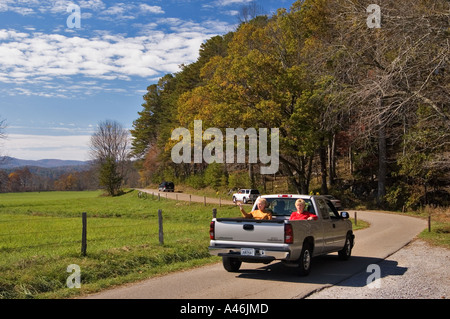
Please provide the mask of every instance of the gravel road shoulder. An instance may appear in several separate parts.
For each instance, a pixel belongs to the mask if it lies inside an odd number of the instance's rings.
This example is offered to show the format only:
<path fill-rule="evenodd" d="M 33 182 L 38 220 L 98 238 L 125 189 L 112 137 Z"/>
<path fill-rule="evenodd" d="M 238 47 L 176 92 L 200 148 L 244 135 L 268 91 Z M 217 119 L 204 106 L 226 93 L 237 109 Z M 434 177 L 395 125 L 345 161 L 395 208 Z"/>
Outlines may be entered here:
<path fill-rule="evenodd" d="M 414 240 L 414 241 L 379 263 L 380 268 L 381 278 L 367 285 L 368 277 L 374 278 L 375 271 L 362 272 L 334 286 L 326 288 L 309 296 L 307 299 L 446 299 L 450 298 L 450 250 L 445 248 L 432 246 L 421 240 Z"/>

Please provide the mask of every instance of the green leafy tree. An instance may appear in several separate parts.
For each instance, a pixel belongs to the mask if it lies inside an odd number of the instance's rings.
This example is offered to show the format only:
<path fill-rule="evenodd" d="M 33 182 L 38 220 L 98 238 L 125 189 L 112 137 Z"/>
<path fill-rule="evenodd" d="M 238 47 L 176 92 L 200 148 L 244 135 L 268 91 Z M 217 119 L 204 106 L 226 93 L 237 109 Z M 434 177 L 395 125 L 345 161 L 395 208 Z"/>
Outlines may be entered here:
<path fill-rule="evenodd" d="M 128 131 L 123 128 L 117 121 L 107 120 L 99 123 L 97 130 L 91 137 L 91 157 L 94 163 L 98 167 L 99 175 L 99 181 L 100 185 L 105 187 L 109 195 L 114 196 L 118 195 L 122 180 L 126 172 L 126 164 L 129 154 L 128 146 L 129 144 L 129 136 Z"/>
<path fill-rule="evenodd" d="M 118 172 L 118 165 L 116 161 L 113 157 L 108 157 L 100 164 L 99 177 L 99 184 L 106 189 L 107 193 L 111 196 L 118 196 L 121 192 L 121 186 L 123 178 Z"/>

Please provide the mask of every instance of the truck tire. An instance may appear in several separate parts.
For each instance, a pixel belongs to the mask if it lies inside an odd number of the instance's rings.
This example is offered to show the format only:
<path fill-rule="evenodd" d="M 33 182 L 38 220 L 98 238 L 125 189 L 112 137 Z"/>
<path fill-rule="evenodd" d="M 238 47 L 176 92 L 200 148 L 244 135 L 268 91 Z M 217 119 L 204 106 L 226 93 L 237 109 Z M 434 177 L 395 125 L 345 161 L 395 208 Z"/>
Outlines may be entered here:
<path fill-rule="evenodd" d="M 312 251 L 311 247 L 308 243 L 304 243 L 300 256 L 299 261 L 299 275 L 301 276 L 305 276 L 309 275 L 311 269 L 312 255 Z"/>
<path fill-rule="evenodd" d="M 234 195 L 232 199 L 233 203 L 236 203 L 236 197 Z"/>
<path fill-rule="evenodd" d="M 224 268 L 229 272 L 237 272 L 239 269 L 242 263 L 241 261 L 235 258 L 227 257 L 222 257 L 223 265 Z"/>
<path fill-rule="evenodd" d="M 247 204 L 248 200 L 244 197 L 243 199 L 243 203 L 246 204 Z"/>
<path fill-rule="evenodd" d="M 338 256 L 340 260 L 348 260 L 350 257 L 351 256 L 352 244 L 351 238 L 349 234 L 347 234 L 346 240 L 344 246 L 342 250 L 338 251 Z"/>

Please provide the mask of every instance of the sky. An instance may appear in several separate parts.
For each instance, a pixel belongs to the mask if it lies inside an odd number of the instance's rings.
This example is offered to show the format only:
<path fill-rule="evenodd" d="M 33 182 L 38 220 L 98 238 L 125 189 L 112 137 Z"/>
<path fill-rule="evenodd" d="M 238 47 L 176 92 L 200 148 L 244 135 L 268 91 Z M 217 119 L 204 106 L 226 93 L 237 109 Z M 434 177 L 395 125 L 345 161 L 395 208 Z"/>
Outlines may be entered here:
<path fill-rule="evenodd" d="M 5 139 L 0 140 L 0 155 L 30 160 L 49 159 L 76 160 L 89 160 L 89 141 L 99 122 L 109 119 L 117 121 L 126 129 L 132 129 L 132 124 L 142 109 L 143 97 L 148 86 L 157 82 L 164 74 L 180 72 L 180 65 L 195 62 L 198 56 L 200 45 L 213 36 L 225 34 L 236 29 L 240 10 L 244 5 L 248 5 L 251 0 L 155 0 L 151 1 L 81 0 L 76 1 L 56 0 L 0 0 L 0 120 L 6 120 Z M 274 14 L 279 7 L 289 8 L 295 0 L 256 0 L 257 5 L 268 15 Z"/>

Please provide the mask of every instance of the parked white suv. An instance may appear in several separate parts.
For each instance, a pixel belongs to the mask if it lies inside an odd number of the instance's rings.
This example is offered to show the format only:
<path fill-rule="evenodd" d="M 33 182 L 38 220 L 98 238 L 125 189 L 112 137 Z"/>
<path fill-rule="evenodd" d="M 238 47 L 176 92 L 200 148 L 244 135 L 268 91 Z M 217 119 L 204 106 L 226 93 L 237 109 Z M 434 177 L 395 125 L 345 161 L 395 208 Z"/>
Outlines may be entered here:
<path fill-rule="evenodd" d="M 256 189 L 240 189 L 237 193 L 233 194 L 233 195 L 232 199 L 235 204 L 238 201 L 242 202 L 245 204 L 249 202 L 253 202 L 261 195 L 259 191 Z"/>

